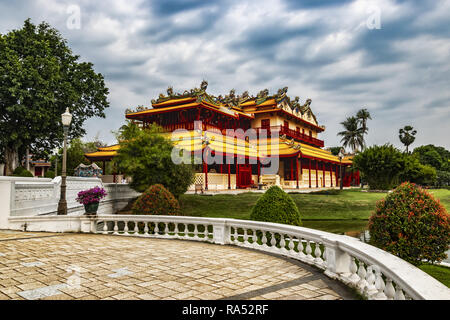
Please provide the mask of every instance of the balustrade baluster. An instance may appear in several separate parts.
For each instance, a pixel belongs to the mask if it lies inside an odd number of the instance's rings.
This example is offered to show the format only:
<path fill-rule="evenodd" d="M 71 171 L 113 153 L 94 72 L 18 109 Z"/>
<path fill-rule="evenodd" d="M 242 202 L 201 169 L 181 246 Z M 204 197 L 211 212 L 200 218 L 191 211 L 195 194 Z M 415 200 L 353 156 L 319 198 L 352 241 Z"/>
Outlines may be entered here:
<path fill-rule="evenodd" d="M 174 237 L 177 238 L 179 237 L 178 234 L 179 233 L 178 228 L 178 223 L 175 222 L 174 225 Z"/>
<path fill-rule="evenodd" d="M 165 223 L 163 223 L 164 226 L 162 230 L 163 234 L 163 236 L 168 235 L 169 232 L 168 223 L 163 222 Z"/>
<path fill-rule="evenodd" d="M 367 274 L 366 279 L 368 284 L 366 288 L 364 293 L 368 299 L 371 299 L 373 295 L 377 293 L 378 291 L 375 285 L 375 282 L 376 278 L 374 273 L 373 266 L 369 266 L 367 269 Z"/>
<path fill-rule="evenodd" d="M 311 245 L 309 240 L 306 240 L 307 245 L 306 246 L 306 259 L 311 260 L 311 261 L 314 260 L 314 257 L 311 255 L 312 251 Z"/>
<path fill-rule="evenodd" d="M 117 221 L 118 220 L 114 221 L 114 229 L 112 230 L 114 230 L 113 234 L 116 235 L 118 234 L 118 225 Z"/>
<path fill-rule="evenodd" d="M 129 235 L 128 221 L 124 221 L 125 225 L 124 226 L 124 235 Z"/>
<path fill-rule="evenodd" d="M 134 221 L 134 235 L 139 235 L 138 221 L 137 223 L 137 221 Z"/>
<path fill-rule="evenodd" d="M 239 243 L 238 238 L 238 229 L 237 227 L 233 227 L 234 231 L 233 236 L 233 242 L 234 244 L 238 244 Z"/>
<path fill-rule="evenodd" d="M 149 228 L 148 224 L 151 222 L 144 222 L 144 236 L 148 236 L 149 234 Z"/>
<path fill-rule="evenodd" d="M 158 236 L 159 234 L 159 229 L 158 222 L 154 222 L 155 226 L 154 231 L 155 236 Z"/>
<path fill-rule="evenodd" d="M 243 243 L 244 245 L 248 243 L 248 240 L 247 229 L 244 228 L 243 231 Z"/>
<path fill-rule="evenodd" d="M 321 257 L 322 253 L 320 248 L 320 244 L 319 242 L 315 242 L 315 248 L 314 253 L 315 257 L 314 262 L 318 265 L 322 265 L 323 263 L 323 259 Z"/>
<path fill-rule="evenodd" d="M 285 247 L 286 245 L 285 236 L 284 234 L 280 234 L 280 251 L 284 253 L 287 252 L 287 251 Z"/>
<path fill-rule="evenodd" d="M 360 277 L 357 274 L 358 269 L 357 266 L 356 262 L 354 257 L 351 257 L 350 267 L 349 267 L 351 275 L 349 276 L 349 280 L 352 284 L 356 284 L 360 281 Z"/>
<path fill-rule="evenodd" d="M 196 224 L 194 224 L 194 239 L 199 239 L 198 234 L 198 225 Z"/>
<path fill-rule="evenodd" d="M 270 240 L 271 248 L 271 249 L 275 249 L 276 247 L 276 243 L 275 234 L 274 232 L 270 232 L 271 236 L 271 242 Z"/>
<path fill-rule="evenodd" d="M 265 230 L 262 230 L 262 243 L 263 247 L 268 247 L 267 243 L 267 239 L 266 232 Z"/>
<path fill-rule="evenodd" d="M 103 221 L 104 224 L 103 229 L 103 234 L 108 234 L 108 226 L 107 221 Z"/>
<path fill-rule="evenodd" d="M 294 253 L 294 246 L 295 248 L 294 242 L 294 238 L 291 234 L 289 237 L 289 243 L 288 247 L 289 249 L 289 253 L 292 254 Z"/>
<path fill-rule="evenodd" d="M 258 239 L 258 234 L 257 236 L 258 230 L 254 229 L 252 229 L 252 243 L 255 248 L 259 246 Z"/>
<path fill-rule="evenodd" d="M 297 244 L 298 253 L 300 260 L 304 260 L 306 257 L 305 253 L 302 251 L 304 251 L 303 240 L 301 237 L 298 237 L 298 246 Z"/>
<path fill-rule="evenodd" d="M 395 295 L 394 299 L 397 300 L 406 300 L 405 296 L 402 289 L 401 288 L 397 283 L 396 285 L 395 291 Z"/>
<path fill-rule="evenodd" d="M 396 292 L 394 287 L 392 283 L 392 279 L 388 278 L 386 280 L 386 284 L 385 291 L 384 291 L 388 300 L 393 300 L 395 296 Z"/>
<path fill-rule="evenodd" d="M 360 260 L 359 262 L 358 275 L 360 278 L 359 282 L 357 283 L 357 287 L 361 293 L 364 293 L 365 289 L 368 285 L 368 283 L 366 279 L 367 273 L 365 267 L 364 262 Z"/>
<path fill-rule="evenodd" d="M 381 271 L 380 271 L 378 267 L 376 269 L 376 277 L 375 286 L 378 292 L 377 293 L 374 297 L 374 299 L 379 300 L 386 300 L 387 298 L 384 292 L 385 286 L 384 280 L 383 280 Z"/>

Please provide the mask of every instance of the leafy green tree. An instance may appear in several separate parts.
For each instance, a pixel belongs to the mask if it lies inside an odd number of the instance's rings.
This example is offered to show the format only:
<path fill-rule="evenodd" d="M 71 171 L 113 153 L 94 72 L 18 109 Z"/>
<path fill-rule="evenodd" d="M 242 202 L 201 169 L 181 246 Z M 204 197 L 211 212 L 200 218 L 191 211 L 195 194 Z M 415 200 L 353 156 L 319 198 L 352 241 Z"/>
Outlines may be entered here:
<path fill-rule="evenodd" d="M 442 147 L 438 147 L 430 144 L 430 145 L 421 146 L 414 149 L 412 154 L 419 159 L 422 164 L 430 165 L 437 169 L 437 170 L 450 171 L 450 165 L 449 167 L 450 157 L 450 151 L 449 151 Z"/>
<path fill-rule="evenodd" d="M 109 105 L 107 98 L 108 92 L 102 75 L 94 72 L 92 63 L 79 61 L 79 56 L 73 54 L 66 41 L 57 30 L 44 22 L 36 26 L 28 18 L 21 29 L 11 31 L 6 34 L 0 36 L 0 144 L 5 150 L 6 169 L 8 176 L 19 164 L 19 150 L 29 147 L 32 154 L 39 154 L 44 150 L 49 150 L 62 145 L 63 132 L 60 118 L 66 107 L 70 108 L 73 118 L 69 134 L 69 140 L 84 135 L 83 123 L 92 116 L 105 117 L 104 111 Z"/>
<path fill-rule="evenodd" d="M 85 153 L 95 152 L 99 147 L 103 147 L 107 145 L 97 139 L 91 142 L 84 142 L 78 138 L 74 138 L 69 144 L 67 150 L 67 176 L 74 176 L 74 170 L 79 164 L 83 164 L 87 165 L 91 162 L 85 157 Z M 58 162 L 56 175 L 60 175 L 62 171 L 63 150 L 61 147 L 56 155 L 49 157 L 51 164 L 51 169 L 55 170 L 55 164 L 56 158 Z M 102 163 L 98 162 L 96 164 L 102 169 Z M 107 167 L 107 172 L 108 171 L 108 165 Z"/>
<path fill-rule="evenodd" d="M 366 149 L 362 152 L 356 155 L 353 160 L 353 167 L 361 172 L 371 189 L 388 190 L 397 185 L 399 181 L 399 178 L 405 167 L 406 163 L 405 155 L 390 144 L 379 146 L 375 145 Z"/>
<path fill-rule="evenodd" d="M 365 144 L 364 141 L 364 134 L 365 132 L 363 128 L 359 126 L 359 121 L 357 117 L 351 116 L 353 117 L 347 117 L 347 119 L 340 123 L 344 126 L 345 130 L 338 133 L 338 135 L 343 136 L 341 141 L 344 147 L 350 147 L 354 153 L 360 150 L 362 150 Z"/>
<path fill-rule="evenodd" d="M 423 185 L 434 185 L 436 181 L 437 177 L 436 169 L 429 165 L 425 165 L 421 164 L 419 160 L 415 156 L 405 155 L 405 165 L 400 175 L 400 182 L 408 181 L 416 184 Z"/>
<path fill-rule="evenodd" d="M 412 126 L 411 126 L 408 125 L 403 128 L 399 130 L 399 138 L 402 143 L 406 146 L 406 153 L 409 153 L 408 148 L 415 140 L 415 136 L 417 132 Z"/>
<path fill-rule="evenodd" d="M 127 125 L 122 127 L 119 135 L 120 147 L 118 154 L 114 160 L 120 170 L 132 178 L 131 187 L 139 192 L 143 192 L 150 186 L 156 184 L 161 184 L 166 188 L 177 198 L 182 194 L 186 192 L 189 186 L 193 183 L 194 172 L 191 164 L 175 164 L 172 160 L 172 150 L 174 146 L 172 142 L 161 134 L 163 129 L 155 125 L 151 125 L 149 128 L 136 130 L 137 126 L 132 123 L 128 123 Z"/>
<path fill-rule="evenodd" d="M 332 154 L 336 156 L 338 156 L 340 151 L 342 147 L 336 146 L 338 147 L 330 147 L 329 149 Z"/>

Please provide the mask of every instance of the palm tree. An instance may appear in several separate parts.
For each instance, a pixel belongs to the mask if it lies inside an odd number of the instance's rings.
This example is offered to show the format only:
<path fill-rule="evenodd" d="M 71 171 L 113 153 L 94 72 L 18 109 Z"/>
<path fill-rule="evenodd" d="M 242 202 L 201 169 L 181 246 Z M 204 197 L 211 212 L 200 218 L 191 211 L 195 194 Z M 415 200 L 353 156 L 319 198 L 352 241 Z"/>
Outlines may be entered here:
<path fill-rule="evenodd" d="M 408 125 L 403 128 L 399 130 L 399 138 L 402 143 L 406 146 L 406 153 L 408 153 L 408 148 L 415 140 L 415 136 L 417 132 L 412 126 Z"/>
<path fill-rule="evenodd" d="M 359 127 L 359 121 L 357 117 L 351 116 L 353 117 L 347 117 L 345 121 L 341 122 L 345 129 L 337 134 L 343 137 L 341 141 L 344 147 L 350 146 L 353 152 L 354 153 L 363 148 L 364 144 L 364 131 L 362 127 Z"/>
<path fill-rule="evenodd" d="M 363 108 L 364 109 L 361 109 L 357 112 L 356 117 L 358 119 L 358 123 L 360 124 L 363 131 L 363 137 L 364 139 L 364 134 L 367 134 L 368 130 L 367 124 L 367 120 L 371 120 L 372 119 L 370 113 L 367 109 Z M 365 146 L 365 142 L 363 138 L 363 144 L 362 148 L 366 147 Z"/>
<path fill-rule="evenodd" d="M 361 109 L 357 112 L 356 116 L 364 131 L 364 133 L 367 133 L 368 131 L 367 124 L 367 120 L 371 120 L 372 119 L 370 113 L 367 109 L 363 108 L 365 109 Z"/>

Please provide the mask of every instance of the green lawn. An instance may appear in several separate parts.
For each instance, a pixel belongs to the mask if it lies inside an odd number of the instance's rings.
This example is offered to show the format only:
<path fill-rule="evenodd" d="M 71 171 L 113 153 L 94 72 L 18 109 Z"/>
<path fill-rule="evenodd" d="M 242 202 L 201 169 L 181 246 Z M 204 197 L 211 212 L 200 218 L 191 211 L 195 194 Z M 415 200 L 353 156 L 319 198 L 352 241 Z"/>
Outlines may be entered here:
<path fill-rule="evenodd" d="M 319 221 L 328 220 L 331 224 L 333 220 L 367 220 L 375 209 L 375 205 L 377 201 L 385 197 L 387 193 L 381 193 L 363 192 L 358 189 L 352 190 L 344 190 L 335 195 L 331 195 L 299 193 L 290 194 L 300 210 L 302 220 L 306 221 L 321 220 Z M 182 195 L 180 198 L 180 204 L 184 215 L 204 217 L 215 217 L 245 219 L 249 219 L 252 208 L 258 199 L 263 194 L 249 192 L 236 195 L 216 195 L 212 196 L 200 195 Z M 441 203 L 450 211 L 450 190 L 443 189 L 429 190 L 436 198 L 440 199 Z M 355 225 L 361 225 L 362 222 L 353 221 Z"/>
<path fill-rule="evenodd" d="M 336 195 L 308 194 L 291 194 L 291 196 L 299 208 L 303 220 L 367 220 L 374 209 L 376 201 L 385 197 L 386 193 L 376 193 L 362 192 L 358 190 L 345 190 Z M 212 196 L 186 195 L 181 196 L 180 201 L 183 213 L 186 215 L 208 217 L 223 217 L 241 219 L 249 219 L 252 208 L 261 195 L 260 193 L 253 193 L 249 192 L 236 195 L 216 195 Z"/>
<path fill-rule="evenodd" d="M 450 288 L 450 268 L 443 266 L 425 264 L 418 267 L 420 268 L 420 269 L 436 279 L 444 284 L 448 287 Z"/>

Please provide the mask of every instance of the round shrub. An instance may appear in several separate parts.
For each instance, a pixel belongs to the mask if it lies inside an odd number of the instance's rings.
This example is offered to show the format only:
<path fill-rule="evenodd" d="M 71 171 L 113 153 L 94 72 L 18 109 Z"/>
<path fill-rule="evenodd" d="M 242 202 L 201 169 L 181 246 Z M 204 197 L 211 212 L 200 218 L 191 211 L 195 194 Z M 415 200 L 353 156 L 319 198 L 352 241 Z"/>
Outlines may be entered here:
<path fill-rule="evenodd" d="M 253 220 L 286 224 L 292 225 L 301 226 L 300 214 L 297 206 L 290 196 L 277 186 L 272 186 L 261 196 L 253 208 L 250 217 Z"/>
<path fill-rule="evenodd" d="M 142 215 L 180 215 L 180 207 L 178 202 L 174 196 L 161 184 L 156 184 L 151 186 L 137 199 L 132 208 L 133 214 Z"/>
<path fill-rule="evenodd" d="M 22 167 L 18 167 L 14 170 L 13 175 L 13 176 L 22 177 L 33 177 L 33 174 L 29 171 Z"/>
<path fill-rule="evenodd" d="M 46 172 L 44 176 L 46 178 L 52 178 L 52 180 L 55 176 L 55 172 L 50 170 Z"/>
<path fill-rule="evenodd" d="M 423 260 L 433 263 L 438 262 L 446 258 L 446 252 L 450 243 L 450 217 L 444 207 L 427 192 L 414 184 L 406 182 L 398 187 L 383 200 L 381 200 L 377 203 L 375 211 L 369 220 L 370 242 L 374 245 L 395 255 L 415 265 L 421 264 Z"/>

